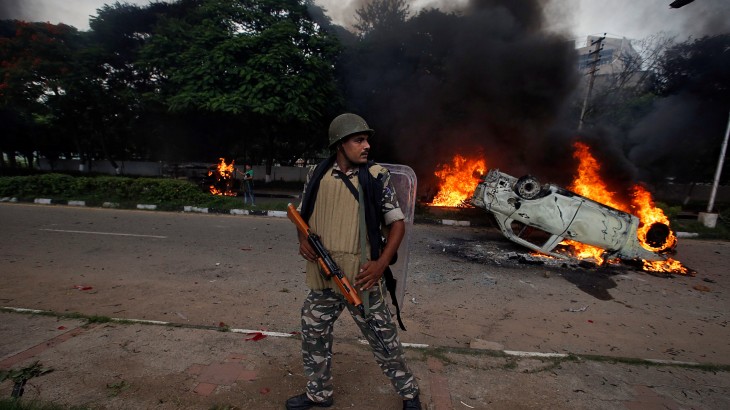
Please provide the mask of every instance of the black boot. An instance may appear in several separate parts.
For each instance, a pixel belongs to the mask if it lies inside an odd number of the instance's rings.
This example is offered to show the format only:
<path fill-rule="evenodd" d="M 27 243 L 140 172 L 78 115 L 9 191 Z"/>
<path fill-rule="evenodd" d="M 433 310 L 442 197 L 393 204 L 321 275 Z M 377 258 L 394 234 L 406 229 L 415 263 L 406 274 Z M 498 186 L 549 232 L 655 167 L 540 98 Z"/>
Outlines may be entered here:
<path fill-rule="evenodd" d="M 404 400 L 403 403 L 403 409 L 406 410 L 422 410 L 421 404 L 420 401 L 419 396 L 416 396 L 412 399 Z"/>
<path fill-rule="evenodd" d="M 333 405 L 333 399 L 331 398 L 324 402 L 315 402 L 309 399 L 306 393 L 304 393 L 297 396 L 292 397 L 286 401 L 286 410 L 304 410 L 309 409 L 313 407 L 329 407 Z"/>

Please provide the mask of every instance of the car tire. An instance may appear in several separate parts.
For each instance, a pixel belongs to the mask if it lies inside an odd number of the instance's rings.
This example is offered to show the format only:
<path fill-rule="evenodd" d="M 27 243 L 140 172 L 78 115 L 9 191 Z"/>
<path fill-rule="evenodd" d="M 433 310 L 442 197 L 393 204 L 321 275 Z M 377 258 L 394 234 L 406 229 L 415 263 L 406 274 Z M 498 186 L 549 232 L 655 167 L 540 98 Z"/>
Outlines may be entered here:
<path fill-rule="evenodd" d="M 525 175 L 518 179 L 514 187 L 515 193 L 521 198 L 529 200 L 534 199 L 538 197 L 541 191 L 541 186 L 539 181 L 537 178 L 530 175 Z"/>

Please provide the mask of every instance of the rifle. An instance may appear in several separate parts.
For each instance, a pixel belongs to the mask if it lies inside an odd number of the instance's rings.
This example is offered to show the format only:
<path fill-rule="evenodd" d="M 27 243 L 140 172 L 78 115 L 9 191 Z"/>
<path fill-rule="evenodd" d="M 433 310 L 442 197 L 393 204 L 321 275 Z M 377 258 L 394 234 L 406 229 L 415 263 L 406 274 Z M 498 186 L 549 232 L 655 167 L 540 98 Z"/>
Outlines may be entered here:
<path fill-rule="evenodd" d="M 294 206 L 290 203 L 287 208 L 287 216 L 296 226 L 299 231 L 307 236 L 308 241 L 315 250 L 320 271 L 325 280 L 333 279 L 348 302 L 353 305 L 357 309 L 387 355 L 391 354 L 382 336 L 375 326 L 373 316 L 366 314 L 364 306 L 357 292 L 352 286 L 342 270 L 332 258 L 329 252 L 323 245 L 319 236 L 311 231 L 309 227 Z"/>

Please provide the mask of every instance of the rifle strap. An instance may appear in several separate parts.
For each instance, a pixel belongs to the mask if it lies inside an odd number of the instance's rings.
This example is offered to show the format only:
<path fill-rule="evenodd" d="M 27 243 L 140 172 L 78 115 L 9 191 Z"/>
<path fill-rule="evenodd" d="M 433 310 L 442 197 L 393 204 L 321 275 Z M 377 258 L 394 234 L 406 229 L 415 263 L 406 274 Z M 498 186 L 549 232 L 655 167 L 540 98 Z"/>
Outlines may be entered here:
<path fill-rule="evenodd" d="M 363 203 L 363 198 L 361 190 L 356 188 L 348 176 L 343 172 L 339 170 L 334 171 L 340 176 L 340 178 L 347 187 L 348 189 L 353 195 L 357 201 L 361 204 Z"/>
<path fill-rule="evenodd" d="M 364 265 L 367 261 L 366 245 L 367 237 L 364 203 L 363 190 L 362 186 L 358 186 L 359 218 L 359 236 L 361 252 L 360 257 L 360 266 Z M 366 314 L 369 314 L 370 304 L 369 295 L 371 291 L 363 291 L 360 295 Z M 349 179 L 347 181 L 349 186 L 353 185 Z"/>

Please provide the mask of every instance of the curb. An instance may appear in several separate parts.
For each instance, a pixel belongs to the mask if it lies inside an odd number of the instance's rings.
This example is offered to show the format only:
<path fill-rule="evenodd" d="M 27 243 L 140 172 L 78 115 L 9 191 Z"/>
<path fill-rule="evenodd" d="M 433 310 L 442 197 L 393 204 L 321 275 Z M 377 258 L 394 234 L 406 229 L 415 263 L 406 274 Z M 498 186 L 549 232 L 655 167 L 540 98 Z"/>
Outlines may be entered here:
<path fill-rule="evenodd" d="M 287 216 L 286 211 L 268 210 L 238 209 L 232 209 L 228 210 L 212 208 L 206 208 L 189 205 L 185 205 L 179 210 L 185 213 L 225 214 L 236 215 L 264 216 L 281 218 Z M 441 219 L 418 218 L 413 222 L 461 227 L 482 226 L 483 224 L 465 220 Z M 59 200 L 48 198 L 34 198 L 33 204 L 50 205 L 62 205 L 82 207 L 87 206 L 85 201 L 71 200 Z M 135 209 L 142 210 L 149 210 L 153 211 L 158 210 L 158 206 L 154 204 L 137 204 Z M 112 202 L 103 202 L 101 208 L 106 208 L 121 209 L 120 204 Z M 26 202 L 14 197 L 0 198 L 0 202 L 8 202 L 13 203 Z"/>
<path fill-rule="evenodd" d="M 524 358 L 551 359 L 555 360 L 576 358 L 582 360 L 602 360 L 607 357 L 619 362 L 624 362 L 639 364 L 654 364 L 662 366 L 676 366 L 692 368 L 699 368 L 715 364 L 709 363 L 655 359 L 635 357 L 622 357 L 596 356 L 588 354 L 545 352 L 507 350 L 503 348 L 489 348 L 473 347 L 466 350 L 496 353 L 511 357 Z M 154 326 L 163 326 L 215 331 L 221 331 L 220 327 L 201 325 L 182 324 L 173 322 L 128 318 L 109 318 L 110 322 L 121 324 L 140 324 Z M 288 338 L 297 337 L 298 333 L 294 332 L 290 333 L 249 329 L 227 328 L 227 332 L 251 335 L 263 335 L 271 337 Z M 55 316 L 63 317 L 62 313 L 46 310 L 42 310 L 8 306 L 1 306 L 0 311 L 22 314 Z M 448 347 L 423 344 L 402 342 L 402 346 L 414 349 L 438 350 Z M 22 352 L 3 358 L 1 362 L 12 361 L 15 356 L 28 355 Z M 358 337 L 356 342 L 367 346 L 367 341 Z M 60 337 L 59 342 L 66 341 Z M 38 347 L 44 351 L 43 347 Z"/>
<path fill-rule="evenodd" d="M 440 219 L 435 219 L 424 217 L 414 218 L 414 223 L 432 224 L 439 225 L 451 226 L 460 227 L 468 227 L 487 226 L 487 223 L 477 222 L 466 220 Z"/>
<path fill-rule="evenodd" d="M 207 213 L 238 215 L 249 215 L 275 217 L 287 217 L 286 211 L 268 210 L 258 210 L 236 209 L 224 210 L 226 209 L 206 208 L 185 205 L 180 211 L 188 213 Z M 49 198 L 35 198 L 31 203 L 43 205 L 63 205 L 81 207 L 87 207 L 86 201 L 76 200 L 60 200 Z M 137 204 L 133 209 L 144 210 L 158 210 L 158 206 L 154 204 Z M 4 197 L 0 199 L 0 203 L 4 202 L 13 203 L 21 203 L 25 202 L 30 203 L 30 201 L 23 201 L 16 197 Z M 103 208 L 121 209 L 120 204 L 113 202 L 104 202 L 101 206 Z"/>
<path fill-rule="evenodd" d="M 209 213 L 239 215 L 265 216 L 278 218 L 287 217 L 287 211 L 234 209 L 227 210 L 212 208 L 204 208 L 193 206 L 183 206 L 181 211 L 188 213 Z M 414 223 L 434 224 L 447 226 L 464 227 L 478 227 L 490 225 L 487 223 L 475 222 L 467 220 L 439 219 L 421 218 L 415 218 Z M 87 206 L 85 201 L 75 200 L 56 200 L 48 198 L 34 198 L 33 204 L 52 205 L 62 205 L 82 207 Z M 677 238 L 695 238 L 699 236 L 699 233 L 683 232 L 676 232 Z M 157 210 L 157 205 L 151 204 L 137 204 L 135 209 L 144 210 Z M 104 202 L 100 207 L 107 208 L 120 209 L 120 204 L 112 202 Z M 0 202 L 18 203 L 23 202 L 16 197 L 2 197 Z"/>

